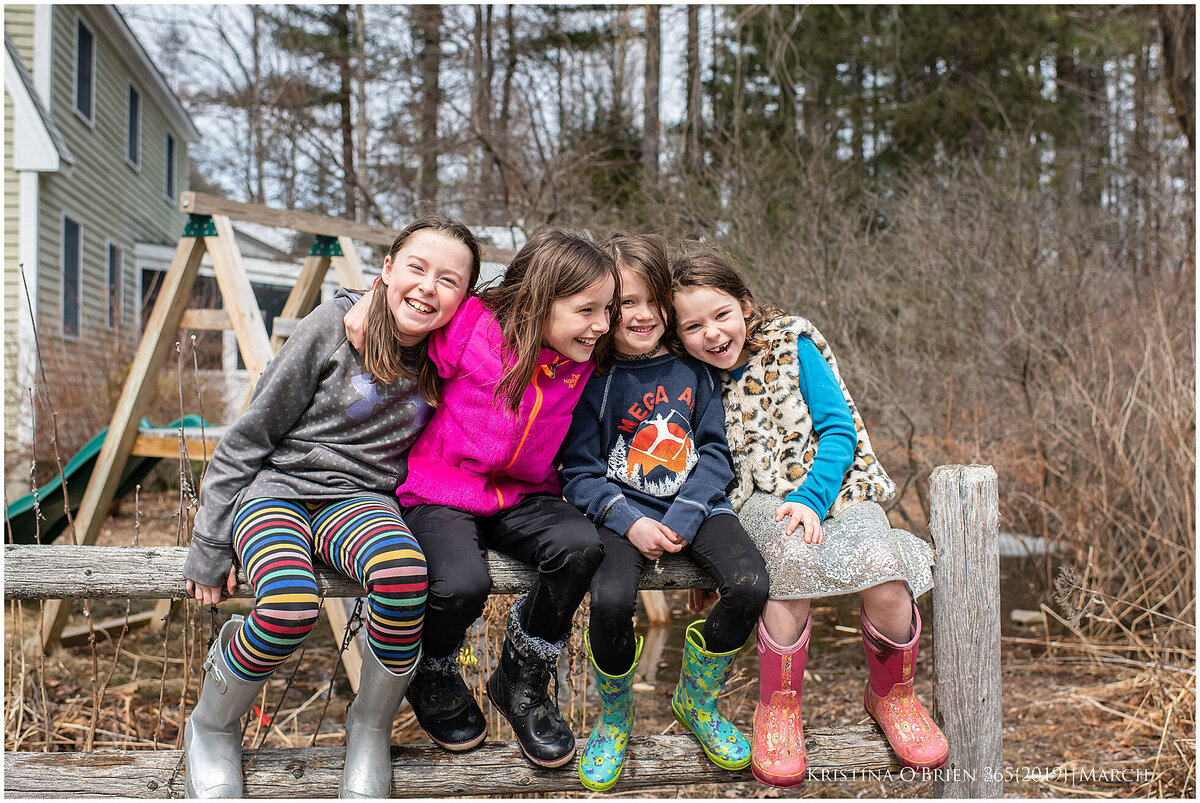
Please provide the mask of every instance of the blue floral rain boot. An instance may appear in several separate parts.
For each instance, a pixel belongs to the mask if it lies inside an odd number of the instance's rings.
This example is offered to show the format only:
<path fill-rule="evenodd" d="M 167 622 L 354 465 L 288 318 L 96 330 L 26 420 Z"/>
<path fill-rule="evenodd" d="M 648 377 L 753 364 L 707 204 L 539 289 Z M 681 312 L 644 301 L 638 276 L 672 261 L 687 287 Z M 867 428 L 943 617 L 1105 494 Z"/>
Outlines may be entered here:
<path fill-rule="evenodd" d="M 628 742 L 635 717 L 631 686 L 643 645 L 643 637 L 637 636 L 633 663 L 628 671 L 619 676 L 606 675 L 597 665 L 591 650 L 589 632 L 585 632 L 585 643 L 590 663 L 595 673 L 602 702 L 602 711 L 593 728 L 579 762 L 579 777 L 585 787 L 593 791 L 605 791 L 613 787 L 619 778 L 625 761 Z"/>
<path fill-rule="evenodd" d="M 739 651 L 735 649 L 725 653 L 714 653 L 707 651 L 701 629 L 706 620 L 700 620 L 690 624 L 686 631 L 684 654 L 680 678 L 672 698 L 672 707 L 675 719 L 697 737 L 710 760 L 722 769 L 737 770 L 748 767 L 752 758 L 752 745 L 736 726 L 719 713 L 716 705 L 717 699 L 726 682 Z"/>

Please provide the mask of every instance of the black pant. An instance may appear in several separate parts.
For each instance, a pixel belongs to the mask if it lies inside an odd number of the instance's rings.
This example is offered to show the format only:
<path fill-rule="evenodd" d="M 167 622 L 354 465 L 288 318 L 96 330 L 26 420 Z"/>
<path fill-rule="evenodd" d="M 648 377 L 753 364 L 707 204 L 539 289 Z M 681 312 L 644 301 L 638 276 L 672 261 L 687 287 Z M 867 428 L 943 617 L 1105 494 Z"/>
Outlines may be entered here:
<path fill-rule="evenodd" d="M 716 580 L 721 600 L 714 606 L 702 630 L 707 650 L 722 653 L 741 647 L 752 631 L 769 593 L 768 575 L 761 555 L 734 515 L 720 514 L 709 518 L 701 525 L 691 544 L 680 551 Z M 648 561 L 626 537 L 604 527 L 598 527 L 604 550 L 603 561 L 592 579 L 589 640 L 596 663 L 606 674 L 621 675 L 630 669 L 635 653 L 635 634 L 632 620 L 635 612 L 638 583 L 643 568 Z"/>
<path fill-rule="evenodd" d="M 425 554 L 429 583 L 422 642 L 427 656 L 448 656 L 482 612 L 491 588 L 486 556 L 489 547 L 538 568 L 539 573 L 523 610 L 521 624 L 529 634 L 554 643 L 567 633 L 574 615 L 602 558 L 603 550 L 595 526 L 577 509 L 559 497 L 544 494 L 531 496 L 512 508 L 490 516 L 477 516 L 448 506 L 419 505 L 403 509 L 403 517 Z"/>

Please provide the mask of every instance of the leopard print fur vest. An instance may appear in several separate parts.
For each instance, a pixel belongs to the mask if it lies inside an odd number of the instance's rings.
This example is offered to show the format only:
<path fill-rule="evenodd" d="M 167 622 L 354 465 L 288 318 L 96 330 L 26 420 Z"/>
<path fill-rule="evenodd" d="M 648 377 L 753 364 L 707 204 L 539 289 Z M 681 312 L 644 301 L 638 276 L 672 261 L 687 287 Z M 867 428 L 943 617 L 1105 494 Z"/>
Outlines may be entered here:
<path fill-rule="evenodd" d="M 768 347 L 752 355 L 739 381 L 725 374 L 723 390 L 727 437 L 732 453 L 735 479 L 728 497 L 737 511 L 755 490 L 784 497 L 800 486 L 811 469 L 820 437 L 814 432 L 809 407 L 799 391 L 798 338 L 809 337 L 830 366 L 849 407 L 857 433 L 857 443 L 851 467 L 844 476 L 842 486 L 827 515 L 835 516 L 856 502 L 869 500 L 881 503 L 895 496 L 895 485 L 876 458 L 861 417 L 839 373 L 836 360 L 824 337 L 809 320 L 798 317 L 779 317 L 765 324 L 761 333 L 769 342 Z"/>

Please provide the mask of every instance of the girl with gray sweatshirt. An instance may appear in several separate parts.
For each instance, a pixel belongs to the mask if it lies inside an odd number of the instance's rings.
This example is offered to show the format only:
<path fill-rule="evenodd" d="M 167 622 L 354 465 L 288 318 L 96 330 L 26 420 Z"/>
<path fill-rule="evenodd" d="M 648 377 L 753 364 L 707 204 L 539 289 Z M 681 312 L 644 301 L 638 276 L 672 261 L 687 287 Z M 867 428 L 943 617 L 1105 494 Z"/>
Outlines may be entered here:
<path fill-rule="evenodd" d="M 343 319 L 356 297 L 344 290 L 304 318 L 259 380 L 249 406 L 219 442 L 204 479 L 192 539 L 184 567 L 188 593 L 204 603 L 215 605 L 236 588 L 237 565 L 242 566 L 256 594 L 253 611 L 226 623 L 208 655 L 202 694 L 185 727 L 186 786 L 189 797 L 241 797 L 243 789 L 240 721 L 271 675 L 294 651 L 318 622 L 319 598 L 313 566 L 319 560 L 362 585 L 367 591 L 367 640 L 358 695 L 346 718 L 347 757 L 339 794 L 344 797 L 388 797 L 391 788 L 390 739 L 392 722 L 419 659 L 427 580 L 423 553 L 399 514 L 394 490 L 405 479 L 407 452 L 439 402 L 440 378 L 426 351 L 427 336 L 449 322 L 478 279 L 481 249 L 466 226 L 434 214 L 417 218 L 396 237 L 383 264 L 380 292 L 372 294 L 361 351 L 348 341 Z"/>

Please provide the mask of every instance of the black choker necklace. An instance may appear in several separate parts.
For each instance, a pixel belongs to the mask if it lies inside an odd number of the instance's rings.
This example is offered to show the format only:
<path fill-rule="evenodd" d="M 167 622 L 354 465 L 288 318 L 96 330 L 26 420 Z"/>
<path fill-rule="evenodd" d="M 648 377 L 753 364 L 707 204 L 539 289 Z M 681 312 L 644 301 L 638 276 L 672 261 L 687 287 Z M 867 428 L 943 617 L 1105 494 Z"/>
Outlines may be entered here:
<path fill-rule="evenodd" d="M 659 355 L 662 348 L 660 343 L 653 348 L 643 353 L 634 355 L 625 354 L 618 351 L 615 352 L 615 358 L 620 361 L 637 361 L 646 360 Z"/>

